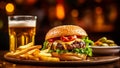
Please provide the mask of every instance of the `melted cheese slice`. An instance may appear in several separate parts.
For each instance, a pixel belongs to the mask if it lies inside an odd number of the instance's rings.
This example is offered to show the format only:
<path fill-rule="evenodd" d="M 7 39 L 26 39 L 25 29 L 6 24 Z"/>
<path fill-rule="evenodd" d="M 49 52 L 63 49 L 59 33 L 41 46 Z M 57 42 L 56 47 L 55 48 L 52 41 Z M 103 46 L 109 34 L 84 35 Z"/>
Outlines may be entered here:
<path fill-rule="evenodd" d="M 56 47 L 58 43 L 62 44 L 65 50 L 67 50 L 67 48 L 65 44 L 71 45 L 73 42 L 78 41 L 79 42 L 83 40 L 81 39 L 75 39 L 75 40 L 67 42 L 64 42 L 60 40 L 57 40 L 53 42 L 54 48 L 55 51 L 56 49 Z"/>

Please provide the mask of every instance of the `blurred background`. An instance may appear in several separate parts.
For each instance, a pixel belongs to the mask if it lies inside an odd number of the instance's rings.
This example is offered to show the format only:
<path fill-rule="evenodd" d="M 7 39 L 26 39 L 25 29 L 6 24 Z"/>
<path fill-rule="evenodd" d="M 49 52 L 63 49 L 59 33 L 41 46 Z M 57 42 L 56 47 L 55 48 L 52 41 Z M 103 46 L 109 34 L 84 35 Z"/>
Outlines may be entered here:
<path fill-rule="evenodd" d="M 72 24 L 77 25 L 85 29 L 89 36 L 89 38 L 95 41 L 100 38 L 104 36 L 105 36 L 109 39 L 111 39 L 115 41 L 119 46 L 120 44 L 120 9 L 119 0 L 0 0 L 0 50 L 8 50 L 9 48 L 9 44 L 8 25 L 8 16 L 13 15 L 35 15 L 38 17 L 37 20 L 36 36 L 35 40 L 35 44 L 38 45 L 43 44 L 45 36 L 45 35 L 49 29 L 56 26 L 63 25 Z"/>

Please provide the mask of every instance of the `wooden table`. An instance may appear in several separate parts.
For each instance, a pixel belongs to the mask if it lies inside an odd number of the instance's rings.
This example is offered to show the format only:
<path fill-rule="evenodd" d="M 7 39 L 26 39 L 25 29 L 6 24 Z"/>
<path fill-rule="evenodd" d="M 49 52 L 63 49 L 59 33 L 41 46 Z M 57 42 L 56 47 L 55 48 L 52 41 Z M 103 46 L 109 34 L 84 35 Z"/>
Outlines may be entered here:
<path fill-rule="evenodd" d="M 12 63 L 5 60 L 3 56 L 4 56 L 4 54 L 8 51 L 0 51 L 0 68 L 56 68 L 55 66 L 50 67 L 48 66 L 32 65 L 18 64 Z M 80 66 L 82 65 L 79 66 L 79 65 L 76 67 L 73 68 L 120 68 L 120 60 L 110 63 L 104 64 L 94 65 L 90 65 L 89 66 L 87 65 L 82 66 L 84 65 Z M 69 66 L 66 68 L 72 68 L 74 67 L 69 67 Z M 60 67 L 64 67 L 66 66 L 62 66 L 62 64 Z M 58 67 L 57 68 L 60 68 Z"/>

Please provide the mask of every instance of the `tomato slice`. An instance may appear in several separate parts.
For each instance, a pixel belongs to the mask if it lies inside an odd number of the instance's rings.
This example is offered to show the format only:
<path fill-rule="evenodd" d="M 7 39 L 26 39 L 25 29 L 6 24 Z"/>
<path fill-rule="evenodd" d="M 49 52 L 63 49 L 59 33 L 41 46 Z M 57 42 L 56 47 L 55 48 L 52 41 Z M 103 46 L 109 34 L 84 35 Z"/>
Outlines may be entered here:
<path fill-rule="evenodd" d="M 61 35 L 60 40 L 61 40 L 65 42 L 68 42 L 69 41 L 68 37 L 62 36 Z"/>
<path fill-rule="evenodd" d="M 50 38 L 52 39 L 47 40 L 50 42 L 54 42 L 54 39 Z"/>
<path fill-rule="evenodd" d="M 47 41 L 51 42 L 55 42 L 54 41 L 59 39 L 63 41 L 63 42 L 67 42 L 75 40 L 77 37 L 76 35 L 71 35 L 73 36 L 61 36 L 60 38 L 58 37 L 56 38 L 52 38 Z"/>
<path fill-rule="evenodd" d="M 65 42 L 67 42 L 75 40 L 77 37 L 78 36 L 75 35 L 71 36 L 62 36 L 60 39 Z"/>
<path fill-rule="evenodd" d="M 69 40 L 71 41 L 76 39 L 78 37 L 75 35 L 71 36 L 68 36 Z"/>

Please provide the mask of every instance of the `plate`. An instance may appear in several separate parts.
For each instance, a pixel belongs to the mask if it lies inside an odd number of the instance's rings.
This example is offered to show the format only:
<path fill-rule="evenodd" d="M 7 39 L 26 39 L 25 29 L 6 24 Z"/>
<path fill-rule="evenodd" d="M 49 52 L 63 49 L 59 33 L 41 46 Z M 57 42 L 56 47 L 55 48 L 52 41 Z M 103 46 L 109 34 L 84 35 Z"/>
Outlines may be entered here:
<path fill-rule="evenodd" d="M 96 48 L 115 48 L 119 49 L 120 47 L 120 46 L 91 46 L 89 47 Z"/>
<path fill-rule="evenodd" d="M 13 63 L 24 64 L 36 65 L 45 66 L 78 66 L 83 65 L 81 66 L 86 65 L 94 65 L 101 64 L 110 63 L 116 61 L 120 59 L 120 57 L 116 56 L 111 56 L 97 57 L 88 57 L 88 60 L 82 61 L 66 61 L 52 62 L 41 61 L 29 60 L 23 60 L 9 57 L 5 56 L 3 57 L 8 61 Z"/>
<path fill-rule="evenodd" d="M 120 52 L 120 46 L 89 46 L 93 49 L 93 53 L 96 54 L 107 54 L 105 55 L 110 54 L 115 54 Z"/>

